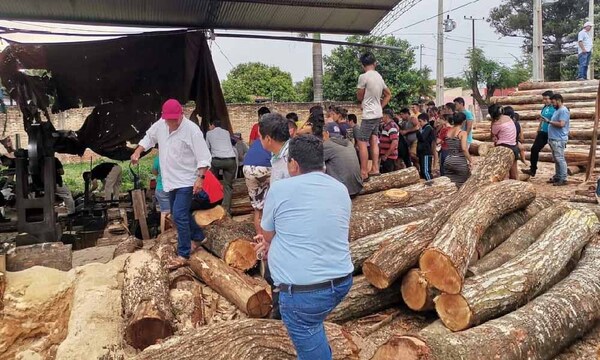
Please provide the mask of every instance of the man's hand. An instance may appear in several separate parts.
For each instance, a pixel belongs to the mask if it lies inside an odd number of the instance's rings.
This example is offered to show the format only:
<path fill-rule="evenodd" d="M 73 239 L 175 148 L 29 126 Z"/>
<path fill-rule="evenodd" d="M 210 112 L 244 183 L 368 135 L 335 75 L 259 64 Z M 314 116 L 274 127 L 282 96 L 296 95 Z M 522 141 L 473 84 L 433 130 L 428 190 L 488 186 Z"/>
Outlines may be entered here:
<path fill-rule="evenodd" d="M 203 184 L 203 179 L 202 179 L 199 177 L 198 177 L 195 182 L 193 188 L 193 194 L 196 195 L 202 190 Z"/>
<path fill-rule="evenodd" d="M 137 150 L 131 155 L 130 160 L 133 165 L 137 165 L 139 161 L 140 157 L 140 154 Z"/>
<path fill-rule="evenodd" d="M 257 244 L 254 244 L 254 249 L 258 260 L 262 260 L 267 259 L 270 246 L 270 243 L 265 240 L 263 236 L 263 235 L 260 234 L 256 236 L 255 235 L 254 240 Z"/>

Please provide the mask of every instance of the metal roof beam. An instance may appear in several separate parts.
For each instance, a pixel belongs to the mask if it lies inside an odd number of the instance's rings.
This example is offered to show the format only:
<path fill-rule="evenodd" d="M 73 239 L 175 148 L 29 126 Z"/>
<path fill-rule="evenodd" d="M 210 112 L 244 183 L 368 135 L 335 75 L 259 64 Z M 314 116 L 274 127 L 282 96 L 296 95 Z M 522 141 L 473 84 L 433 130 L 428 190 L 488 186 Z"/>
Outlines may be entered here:
<path fill-rule="evenodd" d="M 245 3 L 251 3 L 273 5 L 275 5 L 305 7 L 341 9 L 366 10 L 391 11 L 395 6 L 382 5 L 367 3 L 354 3 L 343 1 L 336 2 L 328 1 L 309 1 L 311 2 L 292 0 L 219 0 L 222 2 Z"/>

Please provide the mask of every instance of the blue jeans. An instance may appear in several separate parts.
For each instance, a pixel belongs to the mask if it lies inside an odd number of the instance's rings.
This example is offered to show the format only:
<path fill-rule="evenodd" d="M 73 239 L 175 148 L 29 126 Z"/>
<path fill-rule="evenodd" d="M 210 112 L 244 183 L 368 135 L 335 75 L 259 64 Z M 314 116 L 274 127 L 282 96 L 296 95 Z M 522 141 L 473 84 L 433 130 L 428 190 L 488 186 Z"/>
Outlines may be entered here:
<path fill-rule="evenodd" d="M 554 140 L 550 139 L 549 142 L 554 160 L 555 164 L 555 173 L 554 177 L 553 177 L 555 181 L 566 181 L 567 177 L 567 163 L 565 157 L 565 152 L 567 141 L 561 140 Z"/>
<path fill-rule="evenodd" d="M 348 277 L 344 282 L 337 286 L 311 292 L 281 292 L 279 296 L 279 304 L 283 322 L 294 345 L 297 352 L 297 356 L 298 360 L 332 360 L 332 353 L 324 329 L 324 321 L 331 311 L 339 304 L 349 291 L 352 285 L 352 277 Z"/>
<path fill-rule="evenodd" d="M 587 75 L 588 69 L 592 55 L 591 51 L 586 53 L 580 53 L 578 56 L 578 62 L 579 66 L 578 67 L 579 69 L 577 79 L 587 79 Z"/>
<path fill-rule="evenodd" d="M 193 218 L 190 211 L 193 195 L 193 187 L 186 187 L 184 188 L 175 189 L 169 192 L 169 199 L 172 217 L 177 229 L 178 235 L 178 243 L 177 252 L 179 256 L 188 259 L 190 255 L 191 247 L 191 241 L 202 241 L 205 237 L 202 231 Z"/>

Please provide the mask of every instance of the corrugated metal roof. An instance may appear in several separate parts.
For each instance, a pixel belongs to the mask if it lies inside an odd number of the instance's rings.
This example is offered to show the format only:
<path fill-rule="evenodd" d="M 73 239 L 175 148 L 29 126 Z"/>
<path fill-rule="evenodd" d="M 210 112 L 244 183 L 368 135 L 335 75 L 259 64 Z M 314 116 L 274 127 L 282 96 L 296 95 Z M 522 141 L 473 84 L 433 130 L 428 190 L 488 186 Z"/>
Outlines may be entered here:
<path fill-rule="evenodd" d="M 401 1 L 395 0 L 204 0 L 17 0 L 17 1 L 0 1 L 0 15 L 1 19 L 50 21 L 76 23 L 148 26 L 188 27 L 212 29 L 269 30 L 303 32 L 340 33 L 368 33 L 390 11 Z"/>

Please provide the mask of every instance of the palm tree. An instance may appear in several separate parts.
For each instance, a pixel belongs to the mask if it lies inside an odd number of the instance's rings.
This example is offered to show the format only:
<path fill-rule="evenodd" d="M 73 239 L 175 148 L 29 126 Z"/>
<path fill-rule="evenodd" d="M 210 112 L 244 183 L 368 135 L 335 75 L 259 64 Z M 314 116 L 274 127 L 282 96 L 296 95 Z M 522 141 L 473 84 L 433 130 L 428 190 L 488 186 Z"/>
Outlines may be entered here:
<path fill-rule="evenodd" d="M 323 102 L 323 67 L 322 44 L 319 42 L 314 42 L 312 51 L 313 59 L 313 92 L 314 96 L 313 101 L 316 102 Z M 318 32 L 313 34 L 313 39 L 317 40 L 321 40 L 321 36 Z"/>

